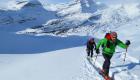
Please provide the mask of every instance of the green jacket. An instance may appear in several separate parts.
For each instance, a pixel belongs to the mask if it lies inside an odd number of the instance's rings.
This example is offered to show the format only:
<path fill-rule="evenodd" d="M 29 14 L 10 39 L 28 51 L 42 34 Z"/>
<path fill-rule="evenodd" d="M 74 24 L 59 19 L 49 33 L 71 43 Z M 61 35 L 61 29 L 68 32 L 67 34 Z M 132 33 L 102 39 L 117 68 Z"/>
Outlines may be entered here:
<path fill-rule="evenodd" d="M 111 56 L 114 54 L 116 46 L 118 46 L 125 49 L 127 48 L 127 45 L 126 45 L 121 41 L 117 39 L 116 42 L 113 43 L 112 41 L 109 41 L 105 38 L 101 40 L 100 40 L 97 45 L 96 49 L 99 49 L 101 45 L 102 47 L 103 45 L 103 53 L 108 55 Z M 107 47 L 108 43 L 109 42 L 109 47 Z"/>

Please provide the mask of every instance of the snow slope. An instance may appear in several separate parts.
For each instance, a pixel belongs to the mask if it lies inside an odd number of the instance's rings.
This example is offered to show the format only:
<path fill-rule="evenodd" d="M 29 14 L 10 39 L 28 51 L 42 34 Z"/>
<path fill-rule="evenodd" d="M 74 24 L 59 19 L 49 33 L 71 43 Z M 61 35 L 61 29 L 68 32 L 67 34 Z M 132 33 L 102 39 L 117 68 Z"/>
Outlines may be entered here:
<path fill-rule="evenodd" d="M 73 80 L 81 74 L 82 74 L 82 68 L 84 57 L 83 50 L 82 52 L 83 47 L 76 47 L 78 48 L 73 48 L 61 50 L 54 51 L 50 52 L 35 54 L 12 54 L 14 55 L 2 54 L 0 56 L 0 79 L 3 80 L 41 80 L 61 80 Z"/>
<path fill-rule="evenodd" d="M 1 75 L 0 79 L 7 80 L 11 79 L 12 80 L 34 80 L 32 79 L 37 80 L 41 79 L 44 80 L 48 79 L 55 80 L 66 80 L 64 79 L 73 80 L 103 80 L 92 66 L 87 62 L 86 57 L 85 50 L 85 46 L 81 46 L 83 47 L 79 47 L 73 48 L 60 50 L 49 52 L 37 54 L 15 54 L 11 55 L 7 54 L 1 54 L 1 64 L 0 62 L 1 68 L 0 67 L 1 71 L 0 73 Z M 132 71 L 139 70 L 140 62 L 139 64 L 138 59 L 135 58 L 127 55 L 127 61 L 123 66 L 121 60 L 124 58 L 120 57 L 121 55 L 121 54 L 116 54 L 113 58 L 111 68 L 111 74 L 115 76 L 113 77 L 118 80 L 138 80 L 139 78 L 138 74 L 136 74 Z M 101 63 L 103 63 L 103 58 L 100 54 L 97 59 L 96 66 L 97 66 L 101 67 Z"/>
<path fill-rule="evenodd" d="M 0 53 L 3 54 L 29 54 L 40 53 L 44 52 L 53 51 L 61 49 L 72 48 L 70 47 L 75 47 L 80 46 L 85 44 L 83 43 L 87 37 L 85 36 L 75 36 L 77 35 L 73 36 L 66 37 L 50 36 L 51 35 L 45 36 L 35 36 L 19 35 L 14 34 L 16 33 L 8 32 L 10 33 L 4 32 L 0 32 L 0 36 L 2 36 L 1 40 L 0 41 L 1 46 L 0 47 Z"/>

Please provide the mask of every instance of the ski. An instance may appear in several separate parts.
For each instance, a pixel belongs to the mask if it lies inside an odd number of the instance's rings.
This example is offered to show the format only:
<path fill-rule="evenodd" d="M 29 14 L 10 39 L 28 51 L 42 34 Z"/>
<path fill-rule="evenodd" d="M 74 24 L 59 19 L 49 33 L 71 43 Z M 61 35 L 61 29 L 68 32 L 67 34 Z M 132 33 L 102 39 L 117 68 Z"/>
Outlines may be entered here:
<path fill-rule="evenodd" d="M 92 58 L 87 57 L 87 59 L 90 64 L 91 66 L 92 64 L 92 66 L 98 73 L 104 80 L 116 80 L 110 77 L 106 79 L 104 74 L 101 73 L 101 68 L 98 67 L 93 64 L 93 62 Z"/>
<path fill-rule="evenodd" d="M 107 78 L 105 75 L 102 71 L 103 70 L 99 68 L 100 70 L 98 73 L 106 80 L 115 80 L 113 78 L 109 76 Z"/>

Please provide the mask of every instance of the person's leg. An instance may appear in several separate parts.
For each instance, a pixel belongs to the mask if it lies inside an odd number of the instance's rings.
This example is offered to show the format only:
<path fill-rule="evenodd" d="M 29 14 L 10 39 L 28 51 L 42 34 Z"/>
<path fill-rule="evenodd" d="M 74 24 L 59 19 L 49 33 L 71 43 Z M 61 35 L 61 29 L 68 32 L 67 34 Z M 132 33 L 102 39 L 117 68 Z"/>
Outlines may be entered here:
<path fill-rule="evenodd" d="M 91 54 L 90 56 L 93 57 L 93 49 L 90 50 Z"/>
<path fill-rule="evenodd" d="M 87 56 L 90 56 L 90 51 L 91 50 L 87 49 Z"/>
<path fill-rule="evenodd" d="M 105 75 L 109 75 L 110 62 L 110 60 L 112 56 L 108 56 L 107 54 L 103 54 L 103 56 L 105 60 L 103 64 L 103 69 L 105 73 Z"/>

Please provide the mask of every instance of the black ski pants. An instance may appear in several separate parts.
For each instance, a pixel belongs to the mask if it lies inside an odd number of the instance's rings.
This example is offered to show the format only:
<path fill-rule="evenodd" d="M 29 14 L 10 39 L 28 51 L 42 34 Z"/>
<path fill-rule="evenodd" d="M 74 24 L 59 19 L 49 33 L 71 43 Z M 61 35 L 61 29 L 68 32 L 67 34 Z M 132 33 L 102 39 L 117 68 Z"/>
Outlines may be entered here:
<path fill-rule="evenodd" d="M 87 49 L 87 55 L 91 57 L 93 57 L 93 49 Z"/>
<path fill-rule="evenodd" d="M 110 61 L 112 57 L 113 56 L 106 55 L 108 54 L 103 53 L 103 56 L 105 60 L 103 64 L 103 70 L 105 71 L 105 75 L 109 75 L 109 70 L 111 61 L 110 63 Z"/>

